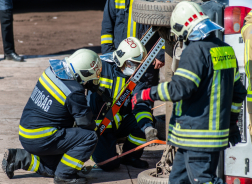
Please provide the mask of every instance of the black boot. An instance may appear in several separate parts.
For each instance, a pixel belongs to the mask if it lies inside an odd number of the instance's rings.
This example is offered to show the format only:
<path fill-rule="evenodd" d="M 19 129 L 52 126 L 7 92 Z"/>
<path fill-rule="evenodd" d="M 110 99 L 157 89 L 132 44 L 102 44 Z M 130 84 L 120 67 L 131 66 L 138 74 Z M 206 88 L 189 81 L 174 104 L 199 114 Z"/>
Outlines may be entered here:
<path fill-rule="evenodd" d="M 79 178 L 69 179 L 61 178 L 57 176 L 55 176 L 54 179 L 54 183 L 57 184 L 85 184 L 87 183 L 87 179 L 85 178 Z"/>
<path fill-rule="evenodd" d="M 15 166 L 15 159 L 17 151 L 17 149 L 9 149 L 5 151 L 4 157 L 2 163 L 2 168 L 5 173 L 9 178 L 9 179 L 13 178 L 14 174 Z"/>
<path fill-rule="evenodd" d="M 18 61 L 19 62 L 24 62 L 24 57 L 20 56 L 14 52 L 13 53 L 7 54 L 6 53 L 4 58 L 8 60 Z"/>
<path fill-rule="evenodd" d="M 148 162 L 140 159 L 141 158 L 127 157 L 123 157 L 121 160 L 121 164 L 126 165 L 130 165 L 136 168 L 139 168 L 144 169 L 149 167 L 149 166 Z"/>

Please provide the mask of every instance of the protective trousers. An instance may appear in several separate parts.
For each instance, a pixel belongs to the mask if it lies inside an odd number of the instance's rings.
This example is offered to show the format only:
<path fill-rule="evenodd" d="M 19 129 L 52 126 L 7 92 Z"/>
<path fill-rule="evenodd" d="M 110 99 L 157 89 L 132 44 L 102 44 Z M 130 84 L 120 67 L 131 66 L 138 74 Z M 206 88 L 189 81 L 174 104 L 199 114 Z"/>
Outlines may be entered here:
<path fill-rule="evenodd" d="M 145 135 L 138 126 L 135 118 L 133 114 L 128 114 L 125 118 L 121 123 L 120 127 L 116 131 L 112 133 L 108 132 L 105 131 L 100 137 L 97 144 L 96 148 L 92 156 L 93 160 L 97 163 L 99 163 L 117 155 L 116 148 L 117 139 L 120 138 L 127 137 L 127 139 L 123 146 L 123 152 L 125 152 L 136 147 L 145 143 L 146 142 Z M 103 169 L 103 170 L 108 171 L 119 167 L 120 163 L 120 159 L 115 160 L 99 167 Z M 125 156 L 125 157 L 129 157 L 140 158 L 143 152 L 141 149 L 140 151 L 136 151 Z"/>
<path fill-rule="evenodd" d="M 224 183 L 221 178 L 217 178 L 216 174 L 216 169 L 218 164 L 219 156 L 219 152 L 199 152 L 186 150 L 179 148 L 176 153 L 171 173 L 169 177 L 169 184 L 224 184 Z"/>
<path fill-rule="evenodd" d="M 13 14 L 12 9 L 7 9 L 9 10 L 0 10 L 0 13 L 1 29 L 3 43 L 4 53 L 7 54 L 11 54 L 9 53 L 15 52 L 14 42 L 13 27 Z"/>
<path fill-rule="evenodd" d="M 27 151 L 31 154 L 27 157 L 31 157 L 29 167 L 23 167 L 19 169 L 22 169 L 32 171 L 44 176 L 49 176 L 53 177 L 54 175 L 58 176 L 62 178 L 76 178 L 77 173 L 81 168 L 85 161 L 89 159 L 91 154 L 92 154 L 97 142 L 97 136 L 94 131 L 78 128 L 64 128 L 66 129 L 61 129 L 44 141 L 33 140 L 33 144 L 25 142 L 21 140 L 22 145 L 26 151 Z M 19 162 L 23 162 L 26 157 L 22 157 Z"/>

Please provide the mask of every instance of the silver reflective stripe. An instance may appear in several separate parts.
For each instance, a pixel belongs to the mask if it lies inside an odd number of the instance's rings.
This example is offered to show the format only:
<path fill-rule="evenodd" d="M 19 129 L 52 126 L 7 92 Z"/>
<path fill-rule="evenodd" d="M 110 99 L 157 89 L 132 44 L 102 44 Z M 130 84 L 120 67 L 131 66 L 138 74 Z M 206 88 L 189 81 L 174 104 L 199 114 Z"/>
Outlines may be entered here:
<path fill-rule="evenodd" d="M 125 3 L 115 3 L 115 6 L 125 6 Z"/>
<path fill-rule="evenodd" d="M 67 162 L 79 167 L 80 168 L 82 168 L 82 165 L 69 159 L 64 156 L 65 157 L 61 158 Z"/>
<path fill-rule="evenodd" d="M 113 41 L 113 38 L 111 37 L 107 37 L 105 38 L 101 38 L 101 42 L 102 41 L 110 40 Z"/>
<path fill-rule="evenodd" d="M 59 79 L 54 75 L 49 66 L 45 71 L 46 74 L 59 89 L 67 96 L 71 93 L 71 92 L 67 86 Z M 56 95 L 60 97 L 62 95 Z"/>
<path fill-rule="evenodd" d="M 26 135 L 38 135 L 45 134 L 49 132 L 52 132 L 58 129 L 54 127 L 55 128 L 48 129 L 43 131 L 35 132 L 27 132 L 23 131 L 20 127 L 19 130 L 20 132 Z"/>
<path fill-rule="evenodd" d="M 231 109 L 238 110 L 242 109 L 241 108 L 241 106 L 237 107 L 239 106 L 235 106 L 233 105 L 232 104 Z"/>
<path fill-rule="evenodd" d="M 168 96 L 166 95 L 165 91 L 167 89 L 168 92 L 167 86 L 167 82 L 159 84 L 160 86 L 161 84 L 161 90 L 163 98 L 164 96 L 165 101 L 169 101 L 170 100 Z M 166 89 L 165 89 L 165 88 L 166 88 Z"/>
<path fill-rule="evenodd" d="M 185 75 L 188 76 L 193 79 L 193 83 L 194 81 L 197 85 L 198 88 L 200 82 L 198 78 L 191 74 L 187 72 L 183 71 L 179 69 L 174 73 L 176 74 L 180 73 Z"/>
<path fill-rule="evenodd" d="M 31 154 L 31 157 L 32 155 L 34 160 L 32 168 L 31 167 L 30 171 L 35 171 L 35 169 L 38 163 L 39 164 L 41 163 L 39 162 L 37 156 L 38 158 L 38 156 Z"/>
<path fill-rule="evenodd" d="M 219 131 L 215 132 L 211 132 L 207 131 L 208 132 L 200 131 L 202 132 L 196 131 L 186 131 L 183 129 L 178 130 L 175 128 L 173 128 L 172 133 L 177 134 L 179 134 L 179 136 L 192 137 L 198 137 L 196 136 L 203 137 L 224 137 L 229 135 L 229 129 L 227 129 L 227 130 L 223 132 Z"/>

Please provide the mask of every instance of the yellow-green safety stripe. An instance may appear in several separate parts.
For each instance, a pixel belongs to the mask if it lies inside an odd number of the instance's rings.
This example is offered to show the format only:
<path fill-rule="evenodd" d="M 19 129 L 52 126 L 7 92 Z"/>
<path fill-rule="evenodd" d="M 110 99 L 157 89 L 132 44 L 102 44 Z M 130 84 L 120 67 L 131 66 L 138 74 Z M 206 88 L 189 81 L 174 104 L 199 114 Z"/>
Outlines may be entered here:
<path fill-rule="evenodd" d="M 40 164 L 40 157 L 35 155 L 31 154 L 31 163 L 28 169 L 28 171 L 32 171 L 37 172 L 38 169 Z"/>
<path fill-rule="evenodd" d="M 113 43 L 113 35 L 111 34 L 105 34 L 101 36 L 101 44 Z"/>
<path fill-rule="evenodd" d="M 115 8 L 118 9 L 125 9 L 125 0 L 115 0 Z"/>
<path fill-rule="evenodd" d="M 201 80 L 199 77 L 199 76 L 192 72 L 186 69 L 180 68 L 178 68 L 174 74 L 174 75 L 178 75 L 186 78 L 190 80 L 195 83 L 196 86 L 199 87 L 199 84 Z"/>
<path fill-rule="evenodd" d="M 72 168 L 77 170 L 81 170 L 81 169 L 84 164 L 84 162 L 81 162 L 83 161 L 77 159 L 70 156 L 65 153 L 62 158 L 61 161 L 62 163 Z"/>
<path fill-rule="evenodd" d="M 252 91 L 248 89 L 247 92 L 247 100 L 248 102 L 252 102 Z"/>
<path fill-rule="evenodd" d="M 182 112 L 182 104 L 183 100 L 178 101 L 180 102 L 176 102 L 175 111 L 175 115 L 177 116 L 181 116 Z"/>
<path fill-rule="evenodd" d="M 128 19 L 127 33 L 127 37 L 136 37 L 136 23 L 137 22 L 133 21 L 132 14 L 132 8 L 133 0 L 130 0 L 129 10 Z"/>
<path fill-rule="evenodd" d="M 113 105 L 117 99 L 123 91 L 123 90 L 126 86 L 125 85 L 125 78 L 119 77 L 117 77 L 115 88 L 113 94 L 114 92 L 113 97 Z"/>
<path fill-rule="evenodd" d="M 100 77 L 99 82 L 100 80 L 100 85 L 99 83 L 100 87 L 106 87 L 104 88 L 112 89 L 113 84 L 113 80 L 111 79 Z"/>
<path fill-rule="evenodd" d="M 137 121 L 137 123 L 141 121 L 143 118 L 147 118 L 151 120 L 152 121 L 153 121 L 152 114 L 151 113 L 147 111 L 142 111 L 144 112 L 140 112 L 135 115 L 135 117 Z"/>
<path fill-rule="evenodd" d="M 158 93 L 160 100 L 165 101 L 171 101 L 168 89 L 168 82 L 166 82 L 158 84 L 157 91 L 158 89 Z"/>
<path fill-rule="evenodd" d="M 131 134 L 128 136 L 128 141 L 129 141 L 134 144 L 138 146 L 143 144 L 146 143 L 146 139 L 141 138 L 134 136 Z"/>
<path fill-rule="evenodd" d="M 45 137 L 50 136 L 56 132 L 57 130 L 57 128 L 53 127 L 46 127 L 34 129 L 27 129 L 23 127 L 20 124 L 19 126 L 19 135 L 25 138 L 31 139 L 35 139 Z"/>
<path fill-rule="evenodd" d="M 231 106 L 231 112 L 236 113 L 240 113 L 241 107 L 242 107 L 242 103 L 235 103 L 233 102 Z"/>

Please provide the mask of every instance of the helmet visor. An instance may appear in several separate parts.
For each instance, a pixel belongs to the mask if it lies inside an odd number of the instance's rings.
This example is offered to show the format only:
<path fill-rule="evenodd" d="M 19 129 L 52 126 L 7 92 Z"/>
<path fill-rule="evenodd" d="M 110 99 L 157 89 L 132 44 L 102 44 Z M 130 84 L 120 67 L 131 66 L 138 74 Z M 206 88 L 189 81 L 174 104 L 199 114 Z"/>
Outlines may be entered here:
<path fill-rule="evenodd" d="M 196 41 L 206 38 L 209 34 L 209 33 L 213 31 L 218 30 L 224 31 L 224 28 L 215 23 L 211 21 L 209 20 L 211 19 L 206 19 L 202 21 L 194 27 L 192 32 L 191 33 L 188 37 L 188 39 L 192 41 Z"/>

